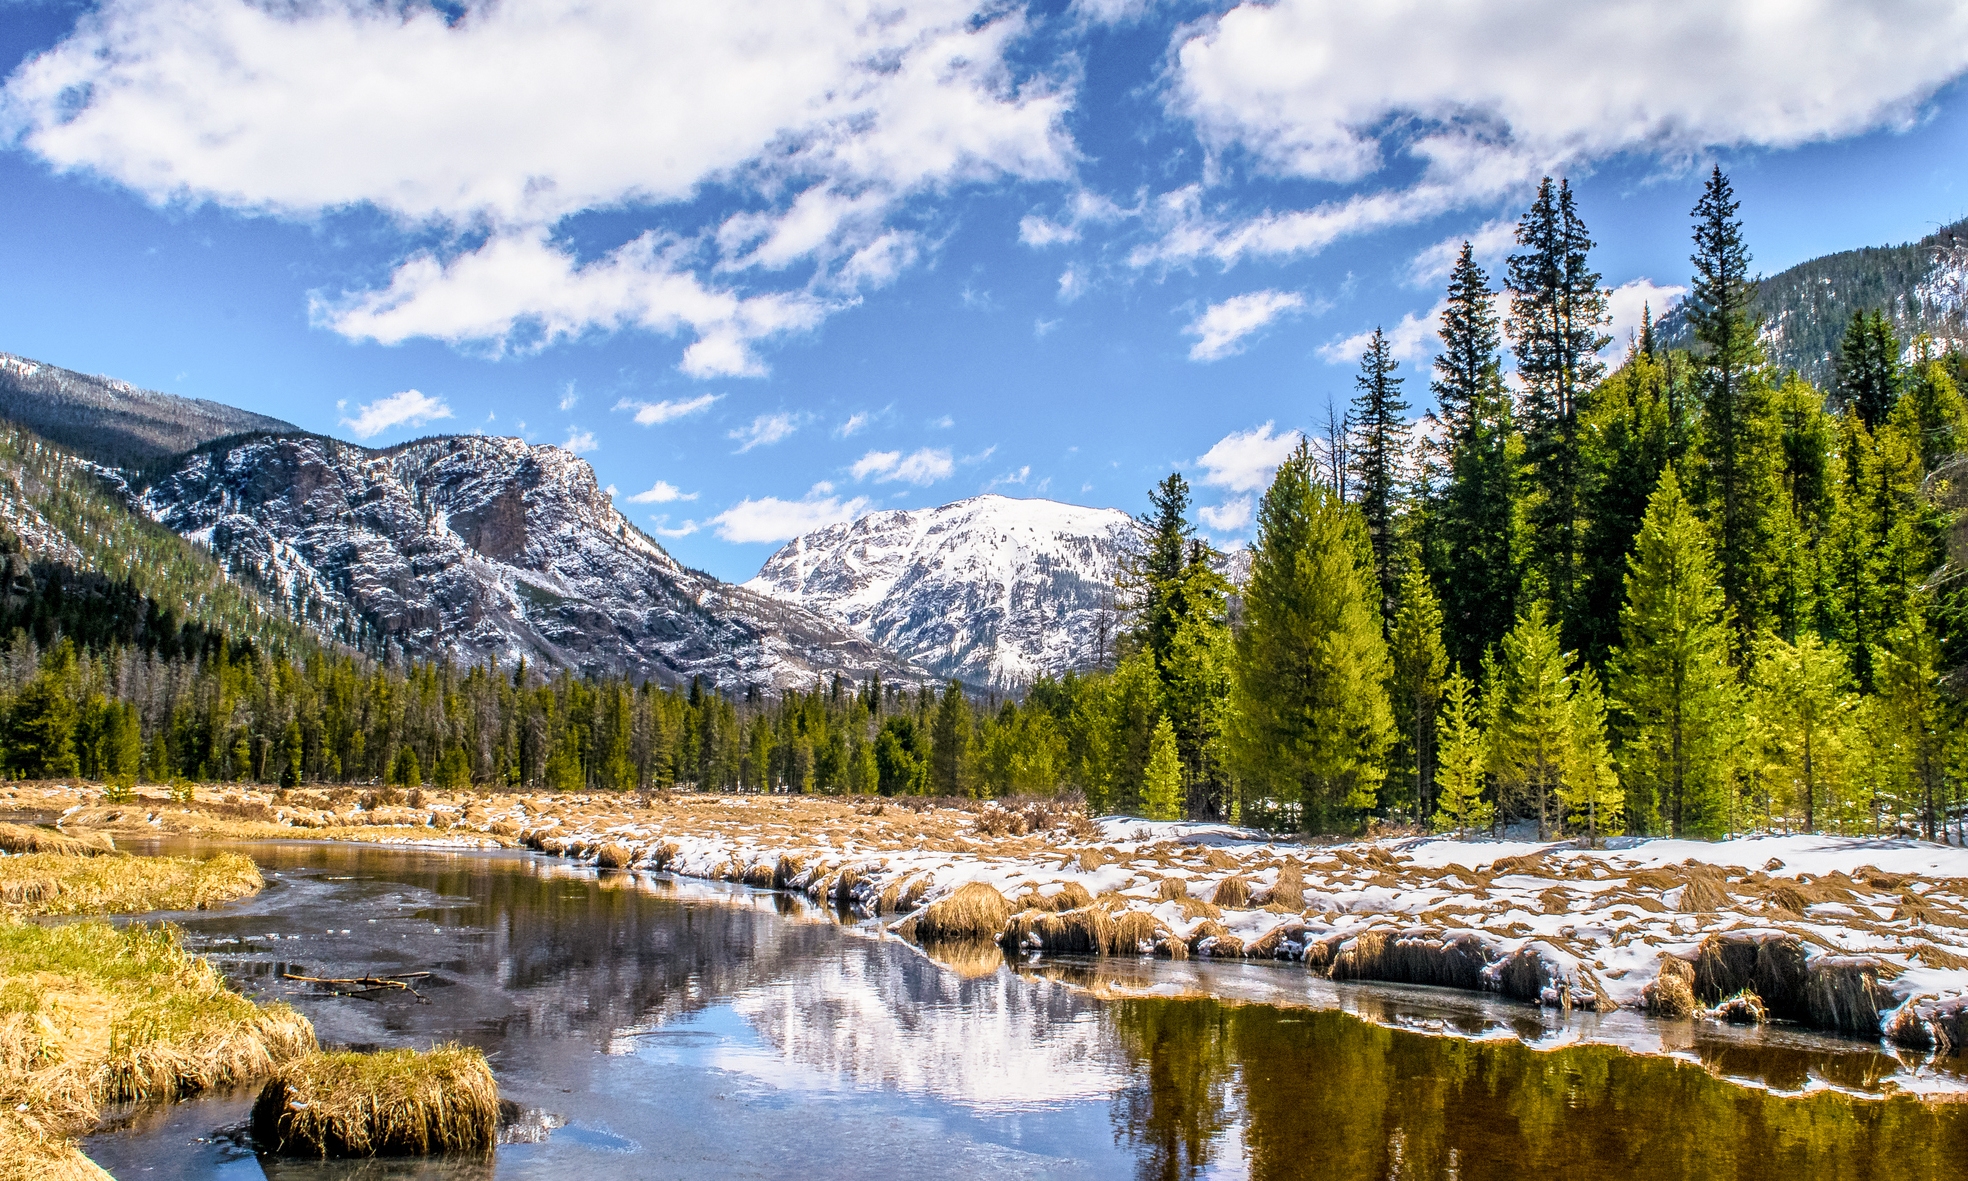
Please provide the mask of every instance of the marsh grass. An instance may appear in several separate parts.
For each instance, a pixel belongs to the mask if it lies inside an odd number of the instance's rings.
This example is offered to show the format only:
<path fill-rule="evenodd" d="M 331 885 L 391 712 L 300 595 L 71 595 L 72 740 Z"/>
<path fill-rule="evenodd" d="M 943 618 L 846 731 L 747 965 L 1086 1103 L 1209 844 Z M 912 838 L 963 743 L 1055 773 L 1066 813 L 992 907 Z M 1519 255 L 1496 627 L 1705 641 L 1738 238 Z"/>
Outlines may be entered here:
<path fill-rule="evenodd" d="M 203 909 L 257 893 L 265 884 L 257 868 L 248 858 L 227 852 L 205 860 L 178 858 L 112 856 L 76 856 L 60 852 L 40 852 L 0 858 L 0 909 L 14 914 L 50 916 Z"/>
<path fill-rule="evenodd" d="M 47 828 L 9 823 L 0 823 L 0 852 L 13 854 L 44 853 L 63 854 L 73 856 L 89 856 L 115 852 L 113 841 L 105 834 L 91 834 L 85 839 L 79 839 Z"/>
<path fill-rule="evenodd" d="M 46 926 L 0 917 L 0 1179 L 92 1174 L 68 1138 L 95 1122 L 104 1103 L 172 1098 L 257 1077 L 315 1046 L 312 1028 L 303 1017 L 282 1005 L 260 1007 L 229 989 L 208 962 L 184 952 L 173 927 L 136 925 L 119 929 L 99 920 Z"/>
<path fill-rule="evenodd" d="M 444 1044 L 429 1051 L 395 1050 L 372 1053 L 315 1053 L 290 1062 L 266 1083 L 251 1114 L 254 1140 L 260 1150 L 281 1155 L 319 1158 L 401 1155 L 483 1155 L 491 1152 L 496 1138 L 499 1107 L 496 1084 L 481 1051 Z"/>

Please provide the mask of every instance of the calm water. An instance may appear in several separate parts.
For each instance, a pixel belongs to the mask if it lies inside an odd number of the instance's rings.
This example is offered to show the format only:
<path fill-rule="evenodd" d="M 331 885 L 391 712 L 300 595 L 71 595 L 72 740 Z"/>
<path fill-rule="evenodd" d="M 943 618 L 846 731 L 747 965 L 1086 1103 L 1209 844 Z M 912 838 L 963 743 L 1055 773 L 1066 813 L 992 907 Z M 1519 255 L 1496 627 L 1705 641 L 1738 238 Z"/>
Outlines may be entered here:
<path fill-rule="evenodd" d="M 327 1044 L 389 1047 L 458 1039 L 488 1052 L 504 1095 L 527 1111 L 489 1164 L 287 1164 L 256 1159 L 243 1132 L 250 1091 L 142 1112 L 86 1145 L 117 1178 L 498 1178 L 1214 1177 L 1425 1178 L 1968 1178 L 1968 1104 L 1924 1102 L 1892 1091 L 1932 1075 L 1869 1046 L 1791 1033 L 1657 1025 L 1631 1015 L 1569 1018 L 1430 991 L 1334 986 L 1286 966 L 1083 962 L 1004 968 L 994 949 L 944 952 L 940 961 L 782 895 L 590 869 L 532 856 L 296 844 L 241 846 L 269 872 L 262 895 L 224 912 L 179 916 L 188 941 L 251 993 L 300 1006 Z M 332 977 L 429 970 L 425 997 L 337 998 L 282 974 Z M 1637 1054 L 1584 1038 L 1666 1048 L 1680 1059 Z M 1178 994 L 1102 1001 L 1108 985 Z M 1242 1004 L 1178 995 L 1203 987 L 1246 1000 Z"/>

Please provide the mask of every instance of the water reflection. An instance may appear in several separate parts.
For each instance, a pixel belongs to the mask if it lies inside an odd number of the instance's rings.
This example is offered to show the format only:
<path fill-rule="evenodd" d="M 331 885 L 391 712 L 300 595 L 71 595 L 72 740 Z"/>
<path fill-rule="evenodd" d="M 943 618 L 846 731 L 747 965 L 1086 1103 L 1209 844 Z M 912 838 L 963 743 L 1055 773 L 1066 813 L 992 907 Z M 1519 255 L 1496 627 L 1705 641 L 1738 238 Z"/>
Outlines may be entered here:
<path fill-rule="evenodd" d="M 415 1045 L 456 1038 L 487 1049 L 505 1096 L 536 1113 L 534 1142 L 503 1145 L 491 1165 L 261 1163 L 228 1127 L 243 1119 L 250 1094 L 156 1110 L 88 1147 L 113 1172 L 126 1177 L 430 1178 L 451 1181 L 567 1176 L 1044 1177 L 1622 1178 L 1968 1177 L 1968 1107 L 1898 1098 L 1859 1099 L 1830 1090 L 1887 1091 L 1921 1072 L 1874 1048 L 1788 1032 L 1645 1023 L 1627 1014 L 1568 1019 L 1452 994 L 1334 985 L 1270 966 L 1055 960 L 1007 965 L 994 945 L 920 951 L 872 932 L 855 933 L 790 897 L 587 869 L 525 856 L 290 844 L 249 847 L 273 877 L 265 894 L 233 910 L 184 917 L 188 940 L 248 988 L 301 1006 L 330 1044 Z M 285 974 L 352 975 L 431 970 L 429 1000 L 331 998 Z M 1654 1043 L 1680 1060 L 1632 1055 L 1593 1038 Z M 1142 993 L 1205 990 L 1295 1006 Z"/>

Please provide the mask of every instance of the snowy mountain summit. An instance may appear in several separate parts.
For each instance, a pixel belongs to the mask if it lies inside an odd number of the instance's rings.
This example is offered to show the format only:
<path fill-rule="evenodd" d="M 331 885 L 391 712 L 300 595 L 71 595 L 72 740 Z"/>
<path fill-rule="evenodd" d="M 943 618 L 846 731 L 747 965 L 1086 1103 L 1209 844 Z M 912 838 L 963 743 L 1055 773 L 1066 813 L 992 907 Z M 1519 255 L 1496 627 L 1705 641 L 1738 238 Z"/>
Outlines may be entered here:
<path fill-rule="evenodd" d="M 1011 684 L 1094 664 L 1112 639 L 1114 582 L 1120 558 L 1134 535 L 1134 521 L 1122 510 L 1081 507 L 1044 499 L 1013 499 L 992 493 L 929 509 L 882 511 L 798 537 L 773 555 L 744 588 L 830 616 L 919 667 L 974 684 Z"/>
<path fill-rule="evenodd" d="M 376 451 L 317 436 L 291 433 L 225 439 L 190 453 L 139 493 L 138 507 L 164 526 L 211 550 L 230 570 L 250 575 L 300 620 L 339 640 L 386 640 L 411 656 L 511 662 L 523 657 L 537 666 L 623 674 L 675 684 L 700 675 L 719 688 L 807 685 L 838 674 L 917 681 L 922 674 L 834 622 L 795 605 L 759 596 L 683 566 L 616 511 L 587 462 L 559 448 L 498 437 L 444 436 Z"/>

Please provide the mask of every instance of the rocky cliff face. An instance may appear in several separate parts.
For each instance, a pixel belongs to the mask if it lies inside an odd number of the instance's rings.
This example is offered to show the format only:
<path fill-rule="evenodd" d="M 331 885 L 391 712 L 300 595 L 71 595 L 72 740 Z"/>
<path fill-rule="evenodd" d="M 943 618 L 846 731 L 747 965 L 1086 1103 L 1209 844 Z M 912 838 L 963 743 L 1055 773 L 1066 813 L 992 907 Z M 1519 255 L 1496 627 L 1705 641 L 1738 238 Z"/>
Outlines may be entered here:
<path fill-rule="evenodd" d="M 825 613 L 932 673 L 977 684 L 1012 684 L 1093 664 L 1112 640 L 1114 575 L 1134 528 L 1130 517 L 1120 510 L 1088 508 L 1046 500 L 983 495 L 933 509 L 879 512 L 797 538 L 772 556 L 745 588 Z"/>
<path fill-rule="evenodd" d="M 209 548 L 233 569 L 254 574 L 299 616 L 320 626 L 353 625 L 366 639 L 385 638 L 412 655 L 533 663 L 682 682 L 697 674 L 724 688 L 806 684 L 836 672 L 916 680 L 923 674 L 867 640 L 794 604 L 765 597 L 684 567 L 615 510 L 586 462 L 559 448 L 480 436 L 429 439 L 379 452 L 319 437 L 295 434 L 223 441 L 187 455 L 169 472 L 133 493 L 142 510 L 167 527 Z"/>

